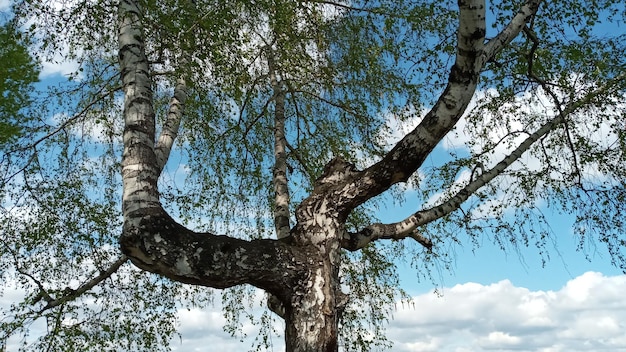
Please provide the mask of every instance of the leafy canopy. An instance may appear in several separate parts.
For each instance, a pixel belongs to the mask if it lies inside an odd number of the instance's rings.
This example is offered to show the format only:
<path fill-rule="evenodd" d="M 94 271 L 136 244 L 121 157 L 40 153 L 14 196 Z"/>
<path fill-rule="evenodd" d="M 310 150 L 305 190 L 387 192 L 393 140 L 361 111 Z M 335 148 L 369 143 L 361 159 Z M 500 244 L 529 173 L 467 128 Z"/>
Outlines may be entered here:
<path fill-rule="evenodd" d="M 176 151 L 160 182 L 161 198 L 169 212 L 196 229 L 250 238 L 274 237 L 271 213 L 275 94 L 269 74 L 270 58 L 285 95 L 285 116 L 291 209 L 307 196 L 327 160 L 339 155 L 363 168 L 378 160 L 426 112 L 444 89 L 456 50 L 457 4 L 450 1 L 242 1 L 145 1 L 141 2 L 158 122 L 163 122 L 176 79 L 182 75 L 188 80 L 189 97 Z M 349 229 L 355 231 L 377 220 L 378 210 L 408 204 L 426 208 L 446 200 L 509 153 L 519 143 L 570 104 L 578 104 L 565 122 L 527 150 L 524 157 L 471 197 L 458 210 L 419 229 L 435 244 L 432 252 L 410 242 L 373 243 L 356 253 L 345 252 L 341 270 L 343 283 L 350 288 L 352 300 L 343 315 L 342 339 L 353 350 L 388 344 L 381 330 L 395 301 L 403 297 L 396 266 L 407 260 L 423 280 L 442 270 L 453 270 L 454 250 L 470 241 L 477 246 L 487 237 L 506 250 L 535 245 L 546 259 L 553 236 L 545 210 L 574 215 L 573 227 L 584 247 L 598 240 L 606 244 L 614 263 L 625 269 L 624 240 L 626 137 L 623 119 L 626 88 L 623 77 L 601 96 L 588 97 L 588 92 L 618 78 L 625 70 L 624 5 L 619 1 L 545 1 L 527 29 L 486 66 L 471 110 L 404 187 L 393 187 L 389 195 L 373 199 L 350 214 Z M 119 163 L 121 152 L 121 98 L 117 57 L 116 1 L 53 3 L 46 1 L 17 1 L 12 9 L 35 41 L 31 47 L 41 60 L 71 63 L 79 67 L 68 79 L 47 88 L 44 95 L 30 96 L 29 85 L 37 79 L 36 65 L 11 27 L 2 29 L 2 88 L 0 140 L 7 143 L 2 158 L 0 277 L 8 284 L 3 293 L 20 292 L 25 297 L 3 311 L 8 318 L 0 321 L 0 342 L 9 336 L 26 336 L 31 323 L 46 320 L 47 334 L 23 342 L 23 349 L 97 350 L 118 345 L 127 350 L 167 350 L 176 330 L 176 311 L 182 307 L 202 307 L 213 302 L 213 291 L 181 285 L 118 263 L 117 236 L 121 232 Z M 241 317 L 257 292 L 245 286 L 221 292 L 230 333 L 241 333 Z M 489 2 L 487 38 L 502 30 L 518 9 L 519 1 Z M 251 319 L 269 333 L 273 317 L 267 313 Z M 90 285 L 113 265 L 120 267 L 94 286 Z M 262 346 L 269 341 L 261 336 L 257 342 Z"/>

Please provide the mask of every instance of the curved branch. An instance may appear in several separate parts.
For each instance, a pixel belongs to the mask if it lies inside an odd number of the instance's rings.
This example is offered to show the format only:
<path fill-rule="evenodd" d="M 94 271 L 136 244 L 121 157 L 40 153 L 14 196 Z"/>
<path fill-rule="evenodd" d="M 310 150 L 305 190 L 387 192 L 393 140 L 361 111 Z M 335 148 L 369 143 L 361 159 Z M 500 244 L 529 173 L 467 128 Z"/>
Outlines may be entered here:
<path fill-rule="evenodd" d="M 450 72 L 447 86 L 433 107 L 414 130 L 410 132 L 385 155 L 382 160 L 363 171 L 356 177 L 338 186 L 339 192 L 346 198 L 342 199 L 344 212 L 348 212 L 369 199 L 384 192 L 394 184 L 406 181 L 423 163 L 438 143 L 454 126 L 462 116 L 475 92 L 479 75 L 487 60 L 496 54 L 522 30 L 524 21 L 529 21 L 538 8 L 539 0 L 528 0 L 522 7 L 519 13 L 498 37 L 499 42 L 484 47 L 486 29 L 485 14 L 485 1 L 477 0 L 459 0 L 459 21 L 456 58 Z"/>
<path fill-rule="evenodd" d="M 400 222 L 388 224 L 373 224 L 356 233 L 348 234 L 342 243 L 343 247 L 350 250 L 356 250 L 363 247 L 373 241 L 383 239 L 403 239 L 407 237 L 415 238 L 414 232 L 416 228 L 443 217 L 458 209 L 461 205 L 465 201 L 479 189 L 502 173 L 536 142 L 558 127 L 568 115 L 574 113 L 580 108 L 592 102 L 597 97 L 606 94 L 611 88 L 620 83 L 626 78 L 626 71 L 578 100 L 572 102 L 562 109 L 558 115 L 548 121 L 536 131 L 528 136 L 520 145 L 501 161 L 469 183 L 443 204 L 417 212 Z"/>
<path fill-rule="evenodd" d="M 122 250 L 136 266 L 180 282 L 219 288 L 224 288 L 246 283 L 266 290 L 282 300 L 287 298 L 286 287 L 293 287 L 293 281 L 306 272 L 306 264 L 309 258 L 283 241 L 273 240 L 261 240 L 247 241 L 231 237 L 191 231 L 172 219 L 161 206 L 157 185 L 160 169 L 154 150 L 155 120 L 151 89 L 152 85 L 145 53 L 141 11 L 138 0 L 122 0 L 119 4 L 119 51 L 121 75 L 125 94 L 124 109 L 124 150 L 122 158 L 122 174 L 124 189 L 122 197 L 124 221 L 120 244 Z"/>
<path fill-rule="evenodd" d="M 125 223 L 123 234 L 120 240 L 122 250 L 136 266 L 147 271 L 158 274 L 179 282 L 216 288 L 226 288 L 242 284 L 250 284 L 275 295 L 282 300 L 286 298 L 286 288 L 291 286 L 301 273 L 306 272 L 306 264 L 309 260 L 304 253 L 289 245 L 286 240 L 261 239 L 248 241 L 228 236 L 222 236 L 209 233 L 196 233 L 175 222 L 163 209 L 142 209 L 126 216 L 131 219 Z"/>
<path fill-rule="evenodd" d="M 404 182 L 419 168 L 426 158 L 440 141 L 454 126 L 466 109 L 475 91 L 479 75 L 482 68 L 480 57 L 482 52 L 486 29 L 485 16 L 485 0 L 463 1 L 459 0 L 459 26 L 457 38 L 457 49 L 455 62 L 450 71 L 447 86 L 431 110 L 427 113 L 418 126 L 394 146 L 392 150 L 387 153 L 382 160 L 365 170 L 359 175 L 358 179 L 346 184 L 343 190 L 351 190 L 349 196 L 344 200 L 348 211 L 377 195 L 385 191 L 395 183 Z"/>

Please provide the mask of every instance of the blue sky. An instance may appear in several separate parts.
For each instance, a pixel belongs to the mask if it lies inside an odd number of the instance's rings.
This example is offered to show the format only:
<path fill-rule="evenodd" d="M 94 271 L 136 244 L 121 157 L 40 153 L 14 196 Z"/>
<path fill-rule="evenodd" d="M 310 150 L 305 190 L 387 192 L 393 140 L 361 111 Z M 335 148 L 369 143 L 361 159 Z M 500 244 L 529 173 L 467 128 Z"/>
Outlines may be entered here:
<path fill-rule="evenodd" d="M 533 247 L 521 247 L 519 253 L 512 251 L 503 251 L 487 238 L 482 240 L 482 245 L 476 248 L 468 241 L 461 247 L 457 247 L 454 272 L 442 272 L 439 283 L 443 286 L 451 286 L 458 283 L 473 282 L 483 284 L 495 283 L 501 280 L 508 279 L 516 285 L 525 287 L 532 290 L 555 290 L 565 285 L 567 281 L 589 271 L 599 272 L 609 276 L 620 275 L 621 271 L 610 263 L 610 256 L 602 243 L 596 243 L 595 247 L 588 248 L 583 251 L 577 250 L 578 242 L 572 231 L 572 221 L 566 216 L 553 215 L 549 218 L 554 232 L 554 240 L 548 244 L 549 256 L 548 261 L 544 264 L 537 248 Z M 431 282 L 416 283 L 414 270 L 406 265 L 401 272 L 405 289 L 414 294 L 420 294 L 433 289 Z M 402 213 L 406 208 L 394 210 Z"/>

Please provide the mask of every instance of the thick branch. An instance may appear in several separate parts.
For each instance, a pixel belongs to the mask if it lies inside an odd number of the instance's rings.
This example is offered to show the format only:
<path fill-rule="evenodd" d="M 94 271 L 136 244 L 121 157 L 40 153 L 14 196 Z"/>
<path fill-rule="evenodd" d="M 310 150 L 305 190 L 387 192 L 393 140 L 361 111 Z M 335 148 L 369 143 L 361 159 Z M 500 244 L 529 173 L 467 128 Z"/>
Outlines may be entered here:
<path fill-rule="evenodd" d="M 484 0 L 477 0 L 467 1 L 459 0 L 459 22 L 457 50 L 455 62 L 451 69 L 447 86 L 433 107 L 415 129 L 409 133 L 388 152 L 381 161 L 368 168 L 351 183 L 347 183 L 345 188 L 347 195 L 345 212 L 350 211 L 367 200 L 385 191 L 395 183 L 406 181 L 419 167 L 439 142 L 453 127 L 460 118 L 468 105 L 475 91 L 479 74 L 482 67 L 479 58 L 482 51 L 486 28 L 485 19 L 485 5 Z"/>
<path fill-rule="evenodd" d="M 395 183 L 404 182 L 417 170 L 439 142 L 454 126 L 465 111 L 475 91 L 479 75 L 487 59 L 495 55 L 521 31 L 523 27 L 519 22 L 528 21 L 537 9 L 538 1 L 530 1 L 524 5 L 518 14 L 499 36 L 499 45 L 492 44 L 485 49 L 484 40 L 486 30 L 485 17 L 485 2 L 479 0 L 467 1 L 459 0 L 459 24 L 457 50 L 455 62 L 451 69 L 447 86 L 433 107 L 414 130 L 409 133 L 388 152 L 381 161 L 373 165 L 345 184 L 340 193 L 345 196 L 344 203 L 346 213 L 367 200 L 385 191 Z"/>
<path fill-rule="evenodd" d="M 343 247 L 350 250 L 356 250 L 363 247 L 373 241 L 383 239 L 400 239 L 411 237 L 421 242 L 415 235 L 416 228 L 438 219 L 456 210 L 480 188 L 488 183 L 499 175 L 522 156 L 533 144 L 558 127 L 566 117 L 584 106 L 593 102 L 596 97 L 606 94 L 616 85 L 626 78 L 626 72 L 618 76 L 588 94 L 583 98 L 570 103 L 565 107 L 554 117 L 525 139 L 520 145 L 501 161 L 492 168 L 486 171 L 470 182 L 447 201 L 437 206 L 417 212 L 400 222 L 389 224 L 373 224 L 354 234 L 349 234 L 342 243 Z"/>
<path fill-rule="evenodd" d="M 184 111 L 184 106 L 187 98 L 186 85 L 184 79 L 179 79 L 175 88 L 173 97 L 171 99 L 167 118 L 164 125 L 155 147 L 155 151 L 158 167 L 162 170 L 167 162 L 174 142 L 177 136 Z"/>
<path fill-rule="evenodd" d="M 144 38 L 141 22 L 141 11 L 137 2 L 130 0 L 122 0 L 119 4 L 119 57 L 122 83 L 125 96 L 123 113 L 125 124 L 123 137 L 124 147 L 122 159 L 123 195 L 123 214 L 142 208 L 159 208 L 157 181 L 160 171 L 154 151 L 155 123 L 155 114 L 153 109 L 152 82 L 149 73 L 148 61 L 145 54 Z"/>
<path fill-rule="evenodd" d="M 225 288 L 243 284 L 250 284 L 274 294 L 281 300 L 286 299 L 286 289 L 293 286 L 294 281 L 298 279 L 300 274 L 305 272 L 308 259 L 299 251 L 282 241 L 268 239 L 247 241 L 227 236 L 220 236 L 209 233 L 196 233 L 177 223 L 161 209 L 144 209 L 128 215 L 120 243 L 123 251 L 132 261 L 138 267 L 180 282 L 217 288 Z"/>
<path fill-rule="evenodd" d="M 196 233 L 175 222 L 163 209 L 160 203 L 157 182 L 162 166 L 167 158 L 164 154 L 159 164 L 154 148 L 155 125 L 150 76 L 144 48 L 140 9 L 138 3 L 132 0 L 121 0 L 120 5 L 120 15 L 119 51 L 121 74 L 125 94 L 124 111 L 125 122 L 122 173 L 124 186 L 123 201 L 124 226 L 120 241 L 121 249 L 136 266 L 180 282 L 222 288 L 248 283 L 274 294 L 283 301 L 287 298 L 286 288 L 293 287 L 293 281 L 305 271 L 309 259 L 282 241 L 272 240 L 245 241 L 227 236 L 218 236 L 208 233 Z M 162 144 L 164 152 L 171 147 L 167 131 Z M 183 113 L 175 103 L 174 114 Z M 171 117 L 172 124 L 179 117 Z M 179 85 L 179 93 L 185 90 Z M 180 104 L 182 97 L 177 95 Z"/>

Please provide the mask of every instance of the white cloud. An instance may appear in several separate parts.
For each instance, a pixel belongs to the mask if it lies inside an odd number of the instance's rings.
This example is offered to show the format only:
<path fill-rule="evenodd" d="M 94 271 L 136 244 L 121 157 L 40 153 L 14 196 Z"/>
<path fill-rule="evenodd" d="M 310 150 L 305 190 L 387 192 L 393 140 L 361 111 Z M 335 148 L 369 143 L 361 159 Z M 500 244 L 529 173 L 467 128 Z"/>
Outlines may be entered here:
<path fill-rule="evenodd" d="M 226 321 L 221 311 L 216 308 L 213 310 L 201 309 L 181 310 L 179 312 L 181 340 L 177 339 L 173 340 L 171 346 L 174 351 L 208 351 L 207 346 L 210 346 L 210 350 L 221 351 L 244 351 L 252 349 L 253 344 L 255 339 L 259 333 L 259 327 L 253 325 L 248 322 L 243 324 L 242 328 L 245 338 L 233 337 L 222 329 Z M 284 343 L 282 337 L 272 336 L 272 347 L 274 351 L 279 351 L 284 350 Z"/>
<path fill-rule="evenodd" d="M 389 150 L 410 132 L 416 128 L 418 124 L 422 121 L 428 110 L 408 105 L 403 111 L 396 113 L 387 113 L 384 117 L 385 123 L 379 132 L 376 140 L 383 145 Z"/>
<path fill-rule="evenodd" d="M 41 80 L 57 75 L 68 76 L 77 72 L 80 65 L 77 60 L 67 60 L 65 58 L 69 52 L 69 48 L 65 46 L 51 58 L 45 58 L 41 63 L 41 70 L 39 76 Z M 9 12 L 14 1 L 10 0 L 0 0 L 0 12 Z M 23 27 L 25 29 L 38 22 L 38 18 L 31 18 L 23 23 L 22 29 Z M 60 2 L 55 2 L 51 5 L 56 10 L 60 10 L 64 5 Z M 32 46 L 31 51 L 35 54 L 39 54 L 39 48 Z M 33 55 L 37 57 L 38 55 Z"/>
<path fill-rule="evenodd" d="M 12 5 L 13 1 L 11 0 L 0 0 L 0 12 L 4 12 L 9 10 Z"/>
<path fill-rule="evenodd" d="M 623 293 L 626 289 L 626 276 L 607 277 L 595 272 L 588 272 L 568 282 L 559 291 L 531 291 L 522 287 L 517 287 L 507 280 L 489 285 L 471 283 L 461 284 L 445 290 L 442 298 L 430 293 L 414 297 L 415 305 L 398 310 L 388 329 L 390 339 L 397 342 L 393 351 L 415 351 L 430 350 L 426 347 L 437 341 L 437 351 L 483 351 L 487 350 L 508 351 L 595 351 L 599 350 L 626 351 L 626 302 L 623 298 Z"/>
<path fill-rule="evenodd" d="M 558 114 L 558 110 L 554 102 L 543 89 L 537 87 L 536 91 L 527 91 L 516 96 L 514 100 L 499 106 L 497 111 L 478 110 L 479 118 L 474 127 L 469 126 L 468 117 L 478 112 L 473 111 L 500 94 L 495 88 L 476 92 L 464 115 L 444 140 L 443 147 L 448 150 L 464 149 L 476 154 L 484 153 L 486 148 L 491 150 L 486 156 L 485 166 L 491 167 L 508 155 L 524 140 L 541 125 Z M 571 138 L 574 142 L 579 139 L 598 145 L 599 148 L 606 149 L 615 144 L 619 138 L 616 132 L 622 124 L 622 118 L 625 107 L 623 103 L 615 102 L 609 111 L 590 107 L 583 111 L 568 116 Z M 525 154 L 520 160 L 512 165 L 509 169 L 520 169 L 523 163 L 523 168 L 534 171 L 541 170 L 543 162 L 535 155 Z M 570 157 L 568 148 L 548 147 L 548 153 L 552 153 L 552 162 L 559 166 L 557 154 L 563 159 L 561 168 L 565 168 Z M 603 174 L 594 163 L 588 163 L 581 171 L 586 179 L 602 178 Z M 586 88 L 579 90 L 577 98 L 582 98 L 585 91 L 590 91 L 592 86 L 588 84 Z M 571 82 L 578 82 L 578 76 L 572 73 Z M 556 91 L 557 95 L 567 97 L 567 92 Z M 565 138 L 560 130 L 556 138 Z M 560 178 L 559 173 L 553 173 L 552 177 Z M 494 143 L 498 143 L 495 147 L 491 149 Z M 624 101 L 624 96 L 619 100 Z"/>
<path fill-rule="evenodd" d="M 538 87 L 537 91 L 528 91 L 515 96 L 513 101 L 500 105 L 497 111 L 474 110 L 500 94 L 496 89 L 477 91 L 470 103 L 466 112 L 453 129 L 443 140 L 441 145 L 444 150 L 453 151 L 467 151 L 474 155 L 483 155 L 480 166 L 473 170 L 489 169 L 506 157 L 542 124 L 557 114 L 557 109 L 554 103 L 542 89 Z M 613 149 L 618 142 L 617 130 L 623 126 L 622 115 L 626 106 L 622 103 L 617 102 L 613 110 L 605 111 L 601 109 L 579 112 L 568 117 L 572 141 L 583 141 L 596 146 L 597 152 Z M 518 160 L 511 165 L 507 170 L 526 170 L 535 172 L 546 169 L 546 161 L 554 168 L 549 177 L 554 180 L 562 180 L 566 174 L 575 172 L 569 147 L 560 146 L 555 142 L 548 141 L 543 144 L 550 161 L 542 160 L 546 157 L 527 152 Z M 488 200 L 481 203 L 470 211 L 473 218 L 501 217 L 503 213 L 514 210 L 508 206 L 512 200 L 525 199 L 525 189 L 521 188 L 516 177 L 501 176 L 490 183 L 498 185 L 498 191 Z M 610 161 L 589 160 L 578 155 L 576 167 L 580 169 L 581 183 L 595 185 L 602 181 L 615 182 L 610 180 L 605 167 Z M 433 194 L 424 206 L 426 207 L 441 203 L 457 192 L 469 182 L 471 173 L 468 169 L 463 169 L 458 175 L 456 180 L 443 191 Z M 540 196 L 533 200 L 534 206 L 539 207 L 547 201 Z M 554 140 L 565 138 L 561 130 L 552 133 Z M 473 118 L 474 124 L 470 122 L 472 114 L 478 114 L 478 118 Z M 536 189 L 541 189 L 544 182 L 540 180 Z M 572 74 L 572 81 L 576 81 L 576 76 Z M 556 92 L 562 96 L 566 93 Z M 415 121 L 422 120 L 416 117 Z"/>
<path fill-rule="evenodd" d="M 42 68 L 39 77 L 40 79 L 44 79 L 52 76 L 59 75 L 66 77 L 76 73 L 80 65 L 77 61 L 64 59 L 61 55 L 58 55 L 48 61 L 42 62 Z"/>

